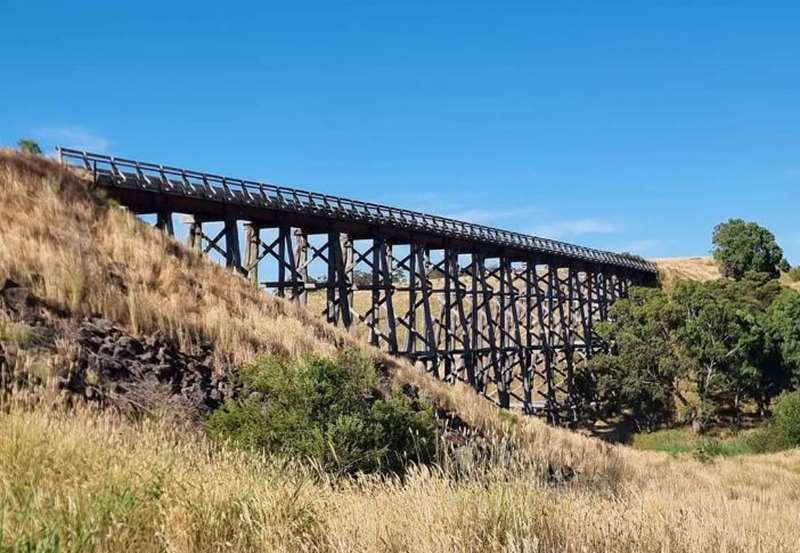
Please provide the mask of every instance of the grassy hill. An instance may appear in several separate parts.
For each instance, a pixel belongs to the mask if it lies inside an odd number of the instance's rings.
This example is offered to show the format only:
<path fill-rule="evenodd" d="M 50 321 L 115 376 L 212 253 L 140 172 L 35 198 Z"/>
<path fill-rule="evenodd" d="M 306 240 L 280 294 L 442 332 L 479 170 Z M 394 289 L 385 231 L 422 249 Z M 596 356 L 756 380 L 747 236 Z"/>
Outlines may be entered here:
<path fill-rule="evenodd" d="M 331 357 L 342 348 L 357 348 L 384 364 L 393 387 L 414 386 L 439 408 L 455 414 L 491 440 L 490 463 L 464 459 L 457 467 L 416 468 L 404 478 L 338 479 L 294 460 L 273 458 L 210 442 L 199 428 L 156 415 L 135 420 L 78 403 L 72 406 L 54 394 L 4 394 L 0 411 L 0 551 L 509 551 L 714 552 L 795 551 L 800 525 L 800 452 L 699 462 L 610 445 L 495 409 L 466 388 L 438 383 L 406 363 L 371 349 L 359 337 L 329 326 L 297 306 L 265 294 L 246 281 L 193 252 L 91 192 L 88 181 L 45 159 L 0 151 L 0 280 L 10 278 L 71 319 L 103 316 L 137 337 L 157 331 L 175 339 L 185 352 L 198 352 L 205 341 L 214 344 L 215 367 L 237 368 L 268 352 L 298 357 L 310 352 Z M 23 330 L 6 320 L 0 341 L 15 352 L 14 368 L 47 376 L 74 361 L 74 344 L 62 338 L 53 351 L 43 351 Z"/>
<path fill-rule="evenodd" d="M 690 257 L 688 258 L 662 258 L 653 260 L 657 265 L 659 272 L 659 278 L 662 286 L 670 291 L 679 280 L 688 280 L 705 281 L 718 279 L 722 276 L 717 263 L 712 257 Z"/>
<path fill-rule="evenodd" d="M 660 282 L 665 289 L 671 290 L 678 280 L 688 280 L 703 281 L 714 280 L 722 277 L 718 264 L 712 257 L 690 257 L 686 258 L 662 258 L 652 260 L 658 265 Z M 791 279 L 788 274 L 783 273 L 780 280 L 783 285 L 800 291 L 800 281 L 796 282 Z"/>

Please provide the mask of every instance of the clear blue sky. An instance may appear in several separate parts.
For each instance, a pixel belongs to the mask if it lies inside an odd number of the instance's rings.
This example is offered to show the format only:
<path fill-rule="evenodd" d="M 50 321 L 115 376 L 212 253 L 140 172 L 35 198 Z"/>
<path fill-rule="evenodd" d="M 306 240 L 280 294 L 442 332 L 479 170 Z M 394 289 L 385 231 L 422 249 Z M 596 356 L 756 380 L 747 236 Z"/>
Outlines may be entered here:
<path fill-rule="evenodd" d="M 800 5 L 796 2 L 234 2 L 69 2 L 5 0 L 0 21 L 0 143 L 11 145 L 23 136 L 34 136 L 48 151 L 58 144 L 258 179 L 412 208 L 609 249 L 628 250 L 652 257 L 707 254 L 713 225 L 732 216 L 758 221 L 773 230 L 793 263 L 800 263 Z"/>

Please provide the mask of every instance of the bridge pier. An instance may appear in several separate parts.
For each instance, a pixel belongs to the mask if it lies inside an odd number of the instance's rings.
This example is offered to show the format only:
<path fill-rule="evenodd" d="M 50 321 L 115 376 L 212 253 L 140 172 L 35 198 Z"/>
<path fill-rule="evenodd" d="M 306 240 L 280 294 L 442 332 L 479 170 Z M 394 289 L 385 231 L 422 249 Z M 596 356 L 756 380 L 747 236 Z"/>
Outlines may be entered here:
<path fill-rule="evenodd" d="M 196 216 L 190 216 L 187 246 L 207 254 L 213 251 L 219 254 L 225 261 L 226 267 L 243 272 L 239 241 L 238 224 L 235 218 L 229 217 L 222 219 L 208 219 Z M 205 234 L 203 225 L 207 223 L 221 223 L 222 229 L 213 236 Z"/>
<path fill-rule="evenodd" d="M 173 216 L 171 212 L 167 210 L 161 210 L 156 213 L 157 218 L 155 227 L 167 233 L 170 237 L 174 237 L 175 233 L 174 234 Z"/>

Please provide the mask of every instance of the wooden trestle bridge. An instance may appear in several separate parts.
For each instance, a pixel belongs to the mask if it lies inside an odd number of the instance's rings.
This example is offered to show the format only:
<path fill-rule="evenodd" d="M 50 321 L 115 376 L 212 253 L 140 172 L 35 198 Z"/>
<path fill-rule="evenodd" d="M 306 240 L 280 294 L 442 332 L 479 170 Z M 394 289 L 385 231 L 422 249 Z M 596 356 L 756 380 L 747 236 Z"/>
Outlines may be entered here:
<path fill-rule="evenodd" d="M 512 407 L 556 421 L 575 418 L 581 408 L 574 377 L 590 357 L 606 348 L 593 329 L 594 322 L 605 320 L 611 302 L 626 295 L 631 285 L 648 285 L 656 282 L 656 266 L 642 259 L 387 206 L 189 170 L 60 148 L 61 163 L 89 171 L 95 183 L 121 204 L 139 215 L 154 214 L 157 227 L 175 235 L 173 214 L 187 214 L 189 246 L 217 256 L 229 266 L 282 297 L 320 307 L 329 322 L 347 327 L 361 323 L 369 329 L 372 344 L 390 353 L 407 357 L 441 379 L 465 382 L 502 407 Z M 240 222 L 244 229 L 244 258 L 241 253 Z M 324 276 L 313 277 L 311 268 L 321 268 Z"/>

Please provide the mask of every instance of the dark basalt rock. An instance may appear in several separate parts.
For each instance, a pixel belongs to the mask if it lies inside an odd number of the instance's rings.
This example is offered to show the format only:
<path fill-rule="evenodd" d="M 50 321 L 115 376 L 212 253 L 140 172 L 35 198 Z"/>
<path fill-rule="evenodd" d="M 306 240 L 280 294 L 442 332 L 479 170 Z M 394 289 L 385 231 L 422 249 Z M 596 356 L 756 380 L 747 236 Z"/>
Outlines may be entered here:
<path fill-rule="evenodd" d="M 80 347 L 78 357 L 62 387 L 72 393 L 82 395 L 92 401 L 107 403 L 135 411 L 144 409 L 159 396 L 165 400 L 178 399 L 180 404 L 193 406 L 197 417 L 201 417 L 220 405 L 226 396 L 220 390 L 227 378 L 215 375 L 213 363 L 213 346 L 202 343 L 197 354 L 186 353 L 159 331 L 137 338 L 130 335 L 122 328 L 102 318 L 87 318 L 79 322 L 74 339 Z"/>
<path fill-rule="evenodd" d="M 0 283 L 0 312 L 8 319 L 31 327 L 33 336 L 32 349 L 55 352 L 58 338 L 77 346 L 77 355 L 61 368 L 57 378 L 58 386 L 74 398 L 80 397 L 92 403 L 115 407 L 133 414 L 139 414 L 156 408 L 162 403 L 180 405 L 184 415 L 199 420 L 225 400 L 230 390 L 227 374 L 220 376 L 215 371 L 213 345 L 201 343 L 194 353 L 187 353 L 160 331 L 140 337 L 132 336 L 123 328 L 102 317 L 87 317 L 77 320 L 43 302 L 29 289 L 7 278 Z M 8 373 L 8 352 L 0 343 L 0 369 Z M 12 378 L 17 386 L 19 378 Z"/>

